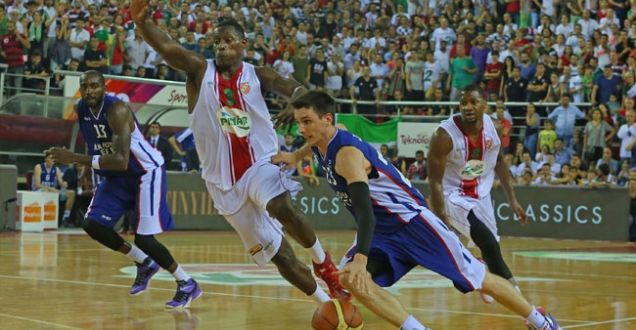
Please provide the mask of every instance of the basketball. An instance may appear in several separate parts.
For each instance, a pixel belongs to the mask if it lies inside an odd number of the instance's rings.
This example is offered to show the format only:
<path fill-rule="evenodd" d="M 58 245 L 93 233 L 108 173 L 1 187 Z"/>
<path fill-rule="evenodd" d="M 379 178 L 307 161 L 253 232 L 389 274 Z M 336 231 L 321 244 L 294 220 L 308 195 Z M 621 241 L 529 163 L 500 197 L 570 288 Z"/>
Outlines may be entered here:
<path fill-rule="evenodd" d="M 324 303 L 319 306 L 314 313 L 312 320 L 312 328 L 316 330 L 358 330 L 363 328 L 363 322 L 362 317 L 358 309 L 352 304 L 346 301 L 340 299 L 334 300 L 336 299 Z"/>

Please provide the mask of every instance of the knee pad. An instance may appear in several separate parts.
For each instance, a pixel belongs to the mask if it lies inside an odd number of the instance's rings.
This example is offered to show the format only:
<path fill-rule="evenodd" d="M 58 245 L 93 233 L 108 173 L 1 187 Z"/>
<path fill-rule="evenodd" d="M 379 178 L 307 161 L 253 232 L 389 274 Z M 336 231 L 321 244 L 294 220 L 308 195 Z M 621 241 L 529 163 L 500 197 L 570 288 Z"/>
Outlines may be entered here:
<path fill-rule="evenodd" d="M 87 234 L 92 238 L 107 247 L 115 251 L 119 250 L 126 243 L 121 236 L 120 236 L 111 228 L 106 227 L 93 220 L 85 219 L 82 225 L 82 227 Z"/>
<path fill-rule="evenodd" d="M 163 268 L 167 269 L 175 262 L 173 258 L 167 248 L 154 237 L 154 235 L 141 235 L 137 234 L 135 237 L 135 245 L 138 247 L 148 255 Z"/>

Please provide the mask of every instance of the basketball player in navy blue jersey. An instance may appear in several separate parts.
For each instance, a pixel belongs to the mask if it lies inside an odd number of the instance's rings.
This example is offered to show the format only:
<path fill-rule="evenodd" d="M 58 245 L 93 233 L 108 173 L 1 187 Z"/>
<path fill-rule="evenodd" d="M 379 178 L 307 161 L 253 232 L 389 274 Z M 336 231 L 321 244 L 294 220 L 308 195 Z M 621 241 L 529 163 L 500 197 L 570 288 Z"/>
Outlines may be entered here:
<path fill-rule="evenodd" d="M 142 134 L 135 116 L 126 104 L 115 97 L 105 95 L 105 87 L 103 75 L 97 71 L 87 71 L 80 77 L 80 88 L 81 98 L 74 107 L 78 117 L 81 132 L 88 146 L 89 155 L 73 153 L 65 149 L 53 147 L 49 150 L 55 161 L 63 164 L 78 163 L 90 166 L 103 178 L 97 187 L 86 215 L 83 228 L 92 238 L 111 249 L 126 255 L 137 263 L 137 276 L 129 293 L 135 295 L 145 290 L 150 279 L 161 267 L 170 272 L 178 282 L 177 291 L 173 299 L 165 304 L 169 308 L 185 308 L 202 294 L 200 287 L 175 261 L 168 250 L 153 236 L 172 227 L 173 222 L 166 200 L 166 177 L 164 160 L 160 152 L 152 147 Z M 114 231 L 113 227 L 121 216 L 128 210 L 135 210 L 138 217 L 134 245 L 126 241 Z"/>
<path fill-rule="evenodd" d="M 422 194 L 390 163 L 386 161 L 376 149 L 349 132 L 336 128 L 333 123 L 336 109 L 335 99 L 323 92 L 309 91 L 292 101 L 299 133 L 303 135 L 310 147 L 306 147 L 294 153 L 279 153 L 273 160 L 277 163 L 295 164 L 298 160 L 312 152 L 315 158 L 323 169 L 328 183 L 354 217 L 358 226 L 355 244 L 346 255 L 347 262 L 340 272 L 341 283 L 361 302 L 374 313 L 401 329 L 416 330 L 427 329 L 403 308 L 397 299 L 381 288 L 393 285 L 418 264 L 450 279 L 458 290 L 465 293 L 477 290 L 487 293 L 503 305 L 524 318 L 536 329 L 547 330 L 561 329 L 550 315 L 544 316 L 534 309 L 505 279 L 487 272 L 485 265 L 476 259 L 461 243 L 458 237 L 434 214 L 429 210 Z"/>

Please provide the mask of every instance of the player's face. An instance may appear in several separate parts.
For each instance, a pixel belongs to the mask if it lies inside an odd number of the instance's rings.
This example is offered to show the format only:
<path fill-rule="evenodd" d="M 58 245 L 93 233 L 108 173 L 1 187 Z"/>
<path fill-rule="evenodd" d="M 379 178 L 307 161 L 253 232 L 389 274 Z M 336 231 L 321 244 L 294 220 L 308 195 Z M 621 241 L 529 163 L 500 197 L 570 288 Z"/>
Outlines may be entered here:
<path fill-rule="evenodd" d="M 470 92 L 462 93 L 459 106 L 461 115 L 463 121 L 467 123 L 474 123 L 479 121 L 483 117 L 484 108 L 486 105 L 484 101 L 480 95 L 477 91 L 472 91 Z"/>
<path fill-rule="evenodd" d="M 233 29 L 228 27 L 217 29 L 215 29 L 212 40 L 212 44 L 214 48 L 215 59 L 218 66 L 225 67 L 229 67 L 242 61 L 243 57 L 243 52 L 245 48 L 246 42 L 245 38 L 239 36 L 237 32 Z"/>
<path fill-rule="evenodd" d="M 325 136 L 325 131 L 331 124 L 331 114 L 326 114 L 321 118 L 312 108 L 301 108 L 299 109 L 295 109 L 294 114 L 295 118 L 298 123 L 298 131 L 306 140 L 310 145 L 314 146 L 322 142 Z"/>
<path fill-rule="evenodd" d="M 95 75 L 83 75 L 80 79 L 80 93 L 82 98 L 86 103 L 89 107 L 95 107 L 100 106 L 102 102 L 104 97 L 105 90 L 104 85 L 102 80 L 99 76 Z"/>

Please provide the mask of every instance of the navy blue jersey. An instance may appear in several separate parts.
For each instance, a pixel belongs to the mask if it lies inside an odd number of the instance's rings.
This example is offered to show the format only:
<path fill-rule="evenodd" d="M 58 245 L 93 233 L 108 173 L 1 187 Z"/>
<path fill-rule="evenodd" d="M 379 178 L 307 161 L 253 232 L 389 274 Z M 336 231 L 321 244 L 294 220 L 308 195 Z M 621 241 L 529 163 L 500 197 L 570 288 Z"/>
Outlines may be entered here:
<path fill-rule="evenodd" d="M 58 168 L 54 165 L 50 168 L 47 169 L 45 162 L 40 163 L 41 172 L 40 177 L 41 185 L 45 187 L 56 188 L 58 184 L 57 179 L 57 172 Z"/>
<path fill-rule="evenodd" d="M 76 103 L 76 109 L 80 126 L 80 130 L 88 146 L 88 153 L 91 155 L 105 155 L 113 153 L 112 136 L 112 131 L 105 116 L 115 102 L 122 102 L 117 97 L 105 95 L 104 99 L 104 103 L 98 115 L 94 115 L 86 104 L 82 98 Z M 134 121 L 134 129 L 131 135 L 131 140 L 129 161 L 128 168 L 125 172 L 120 171 L 98 170 L 94 171 L 101 176 L 127 175 L 132 176 L 138 176 L 156 168 L 160 167 L 164 164 L 164 160 L 160 152 L 151 146 L 141 132 L 134 114 L 132 114 Z"/>
<path fill-rule="evenodd" d="M 425 199 L 420 192 L 411 185 L 410 181 L 406 178 L 373 147 L 348 131 L 338 130 L 336 134 L 328 144 L 327 153 L 323 157 L 317 147 L 312 147 L 315 159 L 324 171 L 327 181 L 345 206 L 355 216 L 355 212 L 348 193 L 346 180 L 335 172 L 336 153 L 344 146 L 354 147 L 361 151 L 365 157 L 371 164 L 372 169 L 368 176 L 369 182 L 369 187 L 374 213 L 376 217 L 376 224 L 375 231 L 381 233 L 393 232 L 401 228 L 411 220 L 420 214 L 427 207 Z"/>

